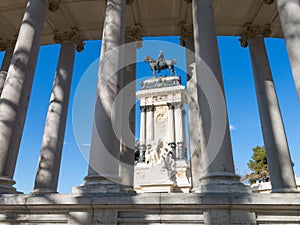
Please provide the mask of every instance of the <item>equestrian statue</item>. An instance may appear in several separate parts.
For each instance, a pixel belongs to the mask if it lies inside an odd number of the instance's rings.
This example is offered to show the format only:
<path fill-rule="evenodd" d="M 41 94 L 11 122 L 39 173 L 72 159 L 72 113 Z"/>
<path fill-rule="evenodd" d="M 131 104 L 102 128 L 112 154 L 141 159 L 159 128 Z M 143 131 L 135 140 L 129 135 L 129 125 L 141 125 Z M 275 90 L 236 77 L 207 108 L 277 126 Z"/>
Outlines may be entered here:
<path fill-rule="evenodd" d="M 149 56 L 146 56 L 144 59 L 144 61 L 149 63 L 150 68 L 152 71 L 154 78 L 156 77 L 156 72 L 157 70 L 159 74 L 162 71 L 160 70 L 170 69 L 172 75 L 176 76 L 176 71 L 174 70 L 174 66 L 176 63 L 176 59 L 170 60 L 165 59 L 162 50 L 160 50 L 159 55 L 157 60 L 156 60 Z"/>

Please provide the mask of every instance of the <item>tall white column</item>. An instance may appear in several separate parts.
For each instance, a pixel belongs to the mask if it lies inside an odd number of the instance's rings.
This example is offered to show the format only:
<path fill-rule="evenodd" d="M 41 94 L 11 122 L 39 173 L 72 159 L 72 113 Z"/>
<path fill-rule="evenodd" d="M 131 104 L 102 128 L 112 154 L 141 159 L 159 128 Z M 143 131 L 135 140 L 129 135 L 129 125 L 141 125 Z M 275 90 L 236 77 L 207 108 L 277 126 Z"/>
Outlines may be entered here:
<path fill-rule="evenodd" d="M 264 41 L 264 34 L 270 34 L 270 30 L 269 26 L 264 26 L 254 25 L 256 26 L 247 25 L 241 39 L 247 39 L 247 43 L 249 44 L 249 48 L 253 71 L 260 116 L 264 141 L 268 161 L 268 165 L 273 192 L 287 192 L 296 191 L 297 189 L 287 141 L 283 123 L 272 76 Z"/>
<path fill-rule="evenodd" d="M 278 12 L 280 17 L 281 25 L 285 40 L 291 66 L 292 71 L 297 92 L 299 101 L 300 101 L 300 50 L 299 52 L 300 46 L 300 4 L 299 0 L 276 0 Z"/>
<path fill-rule="evenodd" d="M 174 108 L 175 126 L 175 137 L 177 149 L 176 156 L 177 159 L 184 159 L 184 154 L 185 148 L 183 140 L 183 126 L 182 121 L 183 123 L 182 116 L 182 103 L 180 102 L 175 102 L 174 104 Z"/>
<path fill-rule="evenodd" d="M 186 61 L 187 83 L 187 87 L 188 113 L 188 119 L 189 139 L 190 159 L 191 163 L 192 177 L 192 190 L 196 192 L 199 188 L 199 179 L 201 176 L 200 172 L 201 156 L 201 152 L 205 146 L 201 147 L 203 132 L 200 132 L 200 128 L 202 125 L 199 115 L 198 95 L 197 94 L 198 84 L 196 79 L 195 62 L 194 51 L 194 47 L 193 26 L 188 24 L 181 24 L 181 45 L 186 48 Z"/>
<path fill-rule="evenodd" d="M 171 147 L 175 148 L 175 133 L 174 116 L 174 104 L 172 103 L 167 103 L 168 109 L 168 143 Z"/>
<path fill-rule="evenodd" d="M 27 6 L 18 37 L 10 66 L 8 71 L 7 82 L 4 88 L 1 96 L 0 105 L 0 193 L 14 192 L 16 190 L 11 186 L 14 184 L 13 177 L 21 139 L 29 101 L 34 73 L 40 44 L 40 39 L 42 34 L 45 17 L 47 9 L 47 1 L 43 0 L 29 0 Z"/>
<path fill-rule="evenodd" d="M 140 116 L 140 136 L 139 153 L 139 162 L 144 162 L 145 160 L 146 142 L 146 106 L 140 106 L 141 113 Z"/>
<path fill-rule="evenodd" d="M 235 173 L 230 136 L 223 84 L 216 34 L 212 0 L 196 0 L 192 2 L 195 54 L 196 66 L 196 79 L 208 91 L 204 94 L 198 89 L 198 99 L 200 118 L 202 122 L 200 129 L 203 132 L 202 145 L 206 147 L 201 151 L 201 163 L 200 192 L 230 192 L 228 191 L 242 192 L 247 191 L 239 181 L 239 177 Z M 208 148 L 209 139 L 213 130 L 215 133 L 213 144 Z M 222 110 L 222 112 L 216 111 L 216 109 Z M 210 97 L 208 102 L 206 96 Z M 212 108 L 207 107 L 209 103 Z M 219 109 L 220 105 L 225 106 Z M 216 147 L 215 143 L 220 143 Z M 209 88 L 207 85 L 211 85 Z"/>
<path fill-rule="evenodd" d="M 132 189 L 133 187 L 134 168 L 135 152 L 135 113 L 136 91 L 136 50 L 139 46 L 138 45 L 139 41 L 141 41 L 140 30 L 138 26 L 133 27 L 126 27 L 125 38 L 125 55 L 124 59 L 126 67 L 124 69 L 123 89 L 122 91 L 123 95 L 122 112 L 122 139 L 120 154 L 120 177 L 122 177 L 122 183 Z"/>
<path fill-rule="evenodd" d="M 7 42 L 2 44 L 6 47 L 2 50 L 5 50 L 5 54 L 3 59 L 1 67 L 1 71 L 5 71 L 7 72 L 9 68 L 11 61 L 15 45 L 15 40 L 7 40 L 9 41 L 5 41 Z M 2 51 L 1 47 L 0 50 L 1 51 Z"/>
<path fill-rule="evenodd" d="M 74 63 L 76 47 L 81 51 L 83 47 L 83 44 L 79 37 L 78 31 L 74 29 L 70 32 L 55 32 L 54 42 L 61 44 L 60 54 L 55 77 L 54 84 L 52 90 L 44 132 L 38 167 L 37 173 L 35 178 L 34 193 L 53 193 L 57 192 L 57 189 L 62 152 L 65 132 L 67 118 L 70 93 Z"/>
<path fill-rule="evenodd" d="M 154 105 L 147 105 L 146 108 L 146 146 L 151 145 L 154 139 Z"/>
<path fill-rule="evenodd" d="M 120 114 L 114 108 L 114 103 L 119 91 L 119 79 L 121 79 L 119 71 L 122 59 L 123 54 L 118 47 L 124 43 L 124 37 L 125 5 L 125 1 L 121 0 L 107 0 L 106 5 L 106 13 L 103 30 L 101 52 L 99 69 L 96 101 L 90 154 L 88 175 L 85 179 L 85 184 L 79 189 L 81 192 L 94 193 L 120 192 L 121 191 L 119 183 L 121 179 L 119 176 L 120 143 L 114 130 L 114 124 Z"/>

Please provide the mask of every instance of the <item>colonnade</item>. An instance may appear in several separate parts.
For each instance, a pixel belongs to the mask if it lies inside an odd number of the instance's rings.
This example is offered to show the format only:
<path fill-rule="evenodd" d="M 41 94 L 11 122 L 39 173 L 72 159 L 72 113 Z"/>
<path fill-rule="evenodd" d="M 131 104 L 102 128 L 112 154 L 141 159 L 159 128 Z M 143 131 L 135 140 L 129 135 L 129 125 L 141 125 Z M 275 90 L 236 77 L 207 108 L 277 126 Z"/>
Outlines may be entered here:
<path fill-rule="evenodd" d="M 188 70 L 190 74 L 188 81 L 188 92 L 193 102 L 189 107 L 189 124 L 192 153 L 193 191 L 198 192 L 247 192 L 235 174 L 222 77 L 216 34 L 212 0 L 192 0 L 193 25 L 180 24 L 182 32 L 182 43 L 195 54 L 187 53 Z M 120 169 L 119 162 L 126 161 L 133 164 L 132 154 L 120 155 L 120 142 L 112 125 L 121 115 L 122 110 L 116 110 L 113 103 L 123 85 L 134 80 L 134 76 L 124 82 L 124 70 L 119 70 L 124 62 L 124 55 L 118 47 L 125 43 L 125 0 L 106 0 L 106 15 L 103 28 L 102 45 L 98 78 L 97 93 L 88 174 L 83 185 L 76 189 L 82 193 L 118 193 L 124 191 L 124 185 L 120 185 L 123 178 L 127 179 L 126 186 L 132 186 L 132 170 Z M 30 96 L 33 79 L 47 8 L 54 12 L 59 6 L 59 0 L 29 0 L 14 48 L 7 44 L 2 50 L 7 50 L 1 68 L 1 79 L 5 81 L 0 101 L 0 193 L 15 193 L 13 177 Z M 264 140 L 266 147 L 273 191 L 278 192 L 288 192 L 297 191 L 290 156 L 270 68 L 264 44 L 264 37 L 270 34 L 268 27 L 247 24 L 241 38 L 242 46 L 249 45 Z M 45 127 L 38 169 L 33 193 L 52 193 L 57 191 L 60 163 L 75 53 L 83 49 L 83 43 L 76 29 L 66 32 L 55 31 L 54 42 L 62 44 Z M 300 96 L 300 56 L 299 52 L 300 44 L 300 9 L 298 0 L 276 0 L 289 55 L 298 95 Z M 217 82 L 219 90 L 212 90 L 211 95 L 216 91 L 222 94 L 225 116 L 215 113 L 208 105 L 209 93 L 203 93 L 196 83 L 206 84 L 205 76 L 212 76 Z M 141 125 L 140 144 L 145 147 L 149 140 L 153 140 L 153 105 L 141 108 L 141 124 L 147 124 L 147 133 Z M 174 114 L 174 121 L 181 121 L 168 126 L 175 126 L 176 133 L 169 136 L 169 141 L 176 140 L 177 144 L 184 141 L 182 130 L 182 118 L 181 105 L 168 110 L 171 119 Z M 219 148 L 212 151 L 208 147 L 212 126 L 223 127 L 224 132 L 220 140 Z M 3 76 L 7 70 L 7 79 Z M 215 120 L 212 125 L 211 121 L 213 116 Z M 193 71 L 188 67 L 193 65 Z M 112 114 L 113 109 L 117 112 Z"/>

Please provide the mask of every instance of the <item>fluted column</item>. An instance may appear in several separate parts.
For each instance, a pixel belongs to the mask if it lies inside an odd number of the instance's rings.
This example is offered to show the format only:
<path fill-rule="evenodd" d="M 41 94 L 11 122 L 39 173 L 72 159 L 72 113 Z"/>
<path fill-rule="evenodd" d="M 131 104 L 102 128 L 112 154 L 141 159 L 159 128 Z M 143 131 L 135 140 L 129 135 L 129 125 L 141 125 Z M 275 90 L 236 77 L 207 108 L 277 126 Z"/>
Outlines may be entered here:
<path fill-rule="evenodd" d="M 151 145 L 154 139 L 154 105 L 147 105 L 146 108 L 146 146 Z"/>
<path fill-rule="evenodd" d="M 136 49 L 141 46 L 139 44 L 141 40 L 140 28 L 138 25 L 133 27 L 126 27 L 125 36 L 125 57 L 124 59 L 126 67 L 124 69 L 123 87 L 122 94 L 123 92 L 122 115 L 122 132 L 121 130 L 122 140 L 120 154 L 120 177 L 122 177 L 122 183 L 127 186 L 131 188 L 133 187 L 134 168 L 135 150 L 135 117 L 136 85 Z"/>
<path fill-rule="evenodd" d="M 189 140 L 190 157 L 192 174 L 192 190 L 196 192 L 199 188 L 199 177 L 201 177 L 200 171 L 201 155 L 201 151 L 205 146 L 201 148 L 201 137 L 203 136 L 203 132 L 200 132 L 201 122 L 199 115 L 198 95 L 197 94 L 198 84 L 196 78 L 195 64 L 194 49 L 194 45 L 193 28 L 192 24 L 186 24 L 184 23 L 180 25 L 181 29 L 181 34 L 180 38 L 182 46 L 186 48 L 186 66 L 187 80 L 188 118 Z"/>
<path fill-rule="evenodd" d="M 177 151 L 176 158 L 179 159 L 184 159 L 184 154 L 185 148 L 183 140 L 183 126 L 182 121 L 183 123 L 182 116 L 182 103 L 180 102 L 175 102 L 174 104 L 174 108 L 175 126 L 175 138 L 177 147 Z"/>
<path fill-rule="evenodd" d="M 121 79 L 119 71 L 123 54 L 118 47 L 124 43 L 124 37 L 125 5 L 125 1 L 121 0 L 106 0 L 106 14 L 103 29 L 102 44 L 99 69 L 96 101 L 90 154 L 88 175 L 85 179 L 85 184 L 80 189 L 80 191 L 90 193 L 96 193 L 100 192 L 104 193 L 111 192 L 119 192 L 121 191 L 119 183 L 121 179 L 119 176 L 120 143 L 113 128 L 118 128 L 119 124 L 114 124 L 118 119 L 120 112 L 116 111 L 114 107 L 114 103 L 119 91 L 119 79 Z"/>
<path fill-rule="evenodd" d="M 202 123 L 200 128 L 203 133 L 202 144 L 204 147 L 201 152 L 201 163 L 200 192 L 226 192 L 233 191 L 240 192 L 248 191 L 243 189 L 244 186 L 239 182 L 239 177 L 235 175 L 228 121 L 221 69 L 216 34 L 212 0 L 196 0 L 192 2 L 195 54 L 196 66 L 196 74 L 197 82 L 201 84 L 201 88 L 204 88 L 204 94 L 198 89 L 198 96 L 199 112 Z"/>
<path fill-rule="evenodd" d="M 8 71 L 7 82 L 4 88 L 1 96 L 0 105 L 0 193 L 14 192 L 15 190 L 12 186 L 15 182 L 13 178 L 18 153 L 26 116 L 36 64 L 40 43 L 40 39 L 42 34 L 47 7 L 47 1 L 43 0 L 29 0 L 27 6 L 18 37 L 10 66 Z"/>
<path fill-rule="evenodd" d="M 300 5 L 299 0 L 276 0 L 278 10 L 281 23 L 281 27 L 284 35 L 289 58 L 292 71 L 297 92 L 298 96 L 298 100 L 300 101 L 300 50 L 299 52 L 300 46 Z"/>
<path fill-rule="evenodd" d="M 146 106 L 140 106 L 141 113 L 140 116 L 140 136 L 139 153 L 139 162 L 144 162 L 145 160 L 146 142 Z"/>
<path fill-rule="evenodd" d="M 15 40 L 8 40 L 4 43 L 0 43 L 0 51 L 5 51 L 5 54 L 2 63 L 1 67 L 1 71 L 3 71 L 7 72 L 9 68 L 11 61 L 15 45 Z"/>
<path fill-rule="evenodd" d="M 267 157 L 269 170 L 273 192 L 289 192 L 297 190 L 294 174 L 291 161 L 289 149 L 284 128 L 273 79 L 264 42 L 264 37 L 270 35 L 270 25 L 263 25 L 265 26 L 246 24 L 244 33 L 241 38 L 242 43 L 244 47 L 249 45 L 250 56 L 251 58 L 257 97 L 264 141 Z"/>
<path fill-rule="evenodd" d="M 67 118 L 70 93 L 75 55 L 76 47 L 78 51 L 83 50 L 83 43 L 80 38 L 77 29 L 73 28 L 72 32 L 60 32 L 56 31 L 54 34 L 54 41 L 61 44 L 60 54 L 50 101 L 42 143 L 37 173 L 35 178 L 34 193 L 53 193 L 57 192 L 57 189 L 62 152 Z"/>
<path fill-rule="evenodd" d="M 170 145 L 174 150 L 176 145 L 175 140 L 175 133 L 174 116 L 174 104 L 172 103 L 167 103 L 168 109 L 168 145 Z"/>

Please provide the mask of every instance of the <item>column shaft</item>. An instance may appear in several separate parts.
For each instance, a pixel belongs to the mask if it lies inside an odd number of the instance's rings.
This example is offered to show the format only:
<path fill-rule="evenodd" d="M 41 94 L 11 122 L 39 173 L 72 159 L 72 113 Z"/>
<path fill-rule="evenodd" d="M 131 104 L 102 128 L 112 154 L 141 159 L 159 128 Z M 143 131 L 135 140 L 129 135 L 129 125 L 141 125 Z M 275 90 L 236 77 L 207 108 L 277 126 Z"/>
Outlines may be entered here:
<path fill-rule="evenodd" d="M 276 0 L 281 23 L 281 25 L 285 40 L 291 66 L 292 71 L 297 92 L 299 101 L 300 101 L 300 50 L 299 52 L 300 46 L 300 5 L 299 0 Z"/>
<path fill-rule="evenodd" d="M 213 8 L 212 0 L 200 0 L 198 1 L 192 1 L 193 13 L 194 37 L 194 41 L 196 61 L 196 78 L 199 83 L 203 83 L 207 81 L 203 73 L 206 73 L 206 76 L 214 76 L 214 77 L 218 83 L 218 88 L 221 89 L 223 96 L 221 96 L 225 102 L 222 77 L 215 27 Z M 232 154 L 232 150 L 227 115 L 225 122 L 223 119 L 213 118 L 220 123 L 216 124 L 212 126 L 220 126 L 226 123 L 225 128 L 224 135 L 218 138 L 222 141 L 221 146 L 217 149 L 210 150 L 206 149 L 212 127 L 211 109 L 208 107 L 208 103 L 206 97 L 201 90 L 198 89 L 198 101 L 201 124 L 200 130 L 203 132 L 202 145 L 206 147 L 202 151 L 202 160 L 201 164 L 203 172 L 202 177 L 217 176 L 225 177 L 223 175 L 234 176 L 234 166 Z M 211 102 L 211 104 L 220 104 L 217 102 Z M 224 108 L 225 112 L 223 113 L 227 114 L 226 108 Z M 206 69 L 203 65 L 207 66 L 209 70 Z M 211 154 L 212 150 L 216 154 Z"/>
<path fill-rule="evenodd" d="M 141 106 L 140 124 L 140 145 L 145 145 L 146 143 L 146 110 L 142 108 L 146 106 Z"/>
<path fill-rule="evenodd" d="M 11 61 L 14 49 L 11 45 L 10 47 L 6 47 L 5 55 L 4 56 L 1 67 L 1 71 L 5 71 L 7 72 L 9 68 Z"/>
<path fill-rule="evenodd" d="M 114 101 L 119 91 L 119 87 L 118 86 L 120 77 L 118 71 L 119 71 L 122 58 L 119 46 L 124 42 L 124 31 L 123 27 L 125 19 L 125 1 L 121 0 L 107 0 L 106 9 L 106 14 L 103 31 L 102 40 L 102 44 L 98 77 L 98 81 L 96 102 L 92 136 L 88 176 L 84 179 L 87 181 L 85 185 L 86 187 L 90 185 L 91 189 L 87 192 L 104 192 L 110 191 L 104 187 L 102 188 L 93 185 L 99 185 L 109 183 L 120 182 L 119 171 L 120 147 L 120 143 L 114 131 L 115 122 L 120 114 L 113 107 Z M 118 187 L 117 189 L 111 191 L 119 191 Z"/>
<path fill-rule="evenodd" d="M 128 65 L 125 62 L 126 67 L 124 69 L 123 89 L 122 90 L 123 95 L 122 112 L 122 139 L 120 155 L 120 177 L 122 177 L 122 183 L 131 188 L 133 187 L 134 168 L 135 150 L 135 117 L 136 85 L 136 65 L 135 63 Z M 126 44 L 125 47 L 125 57 L 130 59 L 136 62 L 136 46 L 132 44 Z M 136 40 L 126 37 L 124 42 L 129 43 Z M 126 61 L 126 59 L 123 60 Z"/>
<path fill-rule="evenodd" d="M 267 55 L 263 36 L 256 36 L 248 40 L 251 59 L 254 76 L 257 98 L 259 109 L 264 141 L 267 155 L 269 171 L 270 174 L 273 192 L 286 192 L 297 190 L 295 180 L 294 173 L 292 168 L 290 155 L 285 132 L 275 89 L 270 67 Z"/>
<path fill-rule="evenodd" d="M 176 158 L 179 159 L 183 159 L 184 149 L 185 151 L 183 140 L 183 131 L 182 108 L 182 103 L 180 102 L 176 102 L 174 107 L 175 127 L 175 138 L 177 146 Z"/>
<path fill-rule="evenodd" d="M 17 158 L 29 101 L 36 62 L 38 54 L 40 43 L 47 7 L 47 1 L 43 0 L 29 0 L 27 6 L 20 30 L 15 49 L 12 58 L 11 64 L 8 71 L 7 81 L 2 93 L 0 103 L 0 176 L 0 193 L 15 191 L 12 186 L 15 182 L 12 180 L 14 173 Z"/>
<path fill-rule="evenodd" d="M 188 118 L 189 140 L 189 146 L 191 157 L 192 182 L 193 190 L 197 190 L 199 187 L 199 177 L 201 177 L 200 171 L 201 155 L 201 151 L 205 148 L 201 146 L 201 137 L 204 134 L 200 132 L 200 128 L 202 125 L 199 115 L 199 109 L 197 92 L 198 86 L 196 76 L 195 66 L 194 47 L 194 41 L 192 36 L 184 36 L 184 41 L 186 49 L 186 64 L 187 78 L 188 106 Z"/>
<path fill-rule="evenodd" d="M 139 152 L 139 162 L 144 162 L 145 160 L 146 141 L 146 106 L 140 106 L 141 113 L 140 116 L 140 135 Z"/>
<path fill-rule="evenodd" d="M 154 139 L 154 106 L 152 105 L 147 105 L 146 120 L 146 145 L 151 145 Z"/>
<path fill-rule="evenodd" d="M 70 92 L 76 47 L 75 43 L 68 41 L 61 42 L 61 47 L 59 59 L 56 71 L 55 79 L 52 91 L 48 112 L 42 143 L 38 169 L 35 181 L 34 192 L 57 192 L 57 188 L 60 166 L 65 131 L 67 118 Z"/>
<path fill-rule="evenodd" d="M 168 111 L 168 144 L 175 144 L 175 134 L 174 117 L 174 107 L 172 103 L 168 103 L 168 108 L 169 106 Z"/>

